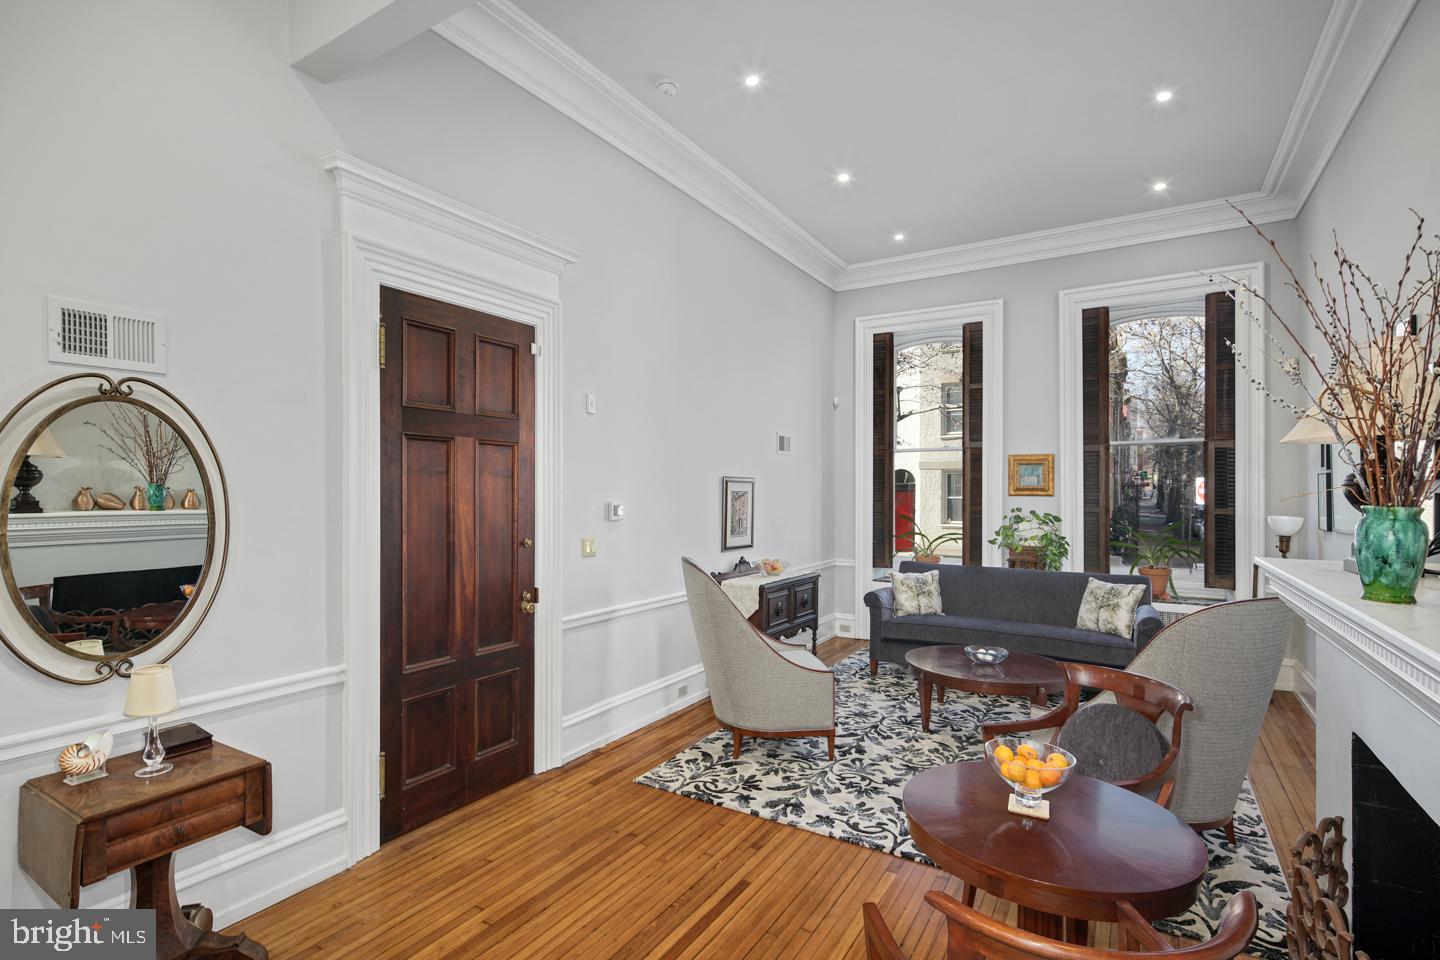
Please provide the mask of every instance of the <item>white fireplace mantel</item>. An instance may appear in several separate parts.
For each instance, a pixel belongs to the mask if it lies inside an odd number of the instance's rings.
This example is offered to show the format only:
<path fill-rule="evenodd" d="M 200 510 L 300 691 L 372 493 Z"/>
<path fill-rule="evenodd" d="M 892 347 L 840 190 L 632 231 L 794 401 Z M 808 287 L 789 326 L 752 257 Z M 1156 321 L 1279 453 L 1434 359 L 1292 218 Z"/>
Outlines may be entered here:
<path fill-rule="evenodd" d="M 1299 614 L 1309 628 L 1314 646 L 1316 742 L 1316 817 L 1343 815 L 1354 826 L 1352 737 L 1361 739 L 1433 821 L 1440 822 L 1440 676 L 1440 585 L 1433 577 L 1422 582 L 1415 605 L 1382 604 L 1363 600 L 1358 576 L 1344 571 L 1341 562 L 1267 559 L 1256 560 L 1267 576 L 1268 588 Z M 1354 844 L 1347 844 L 1345 854 L 1348 863 Z"/>
<path fill-rule="evenodd" d="M 1361 586 L 1357 576 L 1344 570 L 1339 561 L 1295 560 L 1260 558 L 1256 561 L 1266 574 L 1270 590 L 1283 599 L 1323 639 L 1431 717 L 1440 723 L 1440 585 L 1433 577 L 1422 581 L 1415 605 L 1384 604 L 1360 599 Z"/>

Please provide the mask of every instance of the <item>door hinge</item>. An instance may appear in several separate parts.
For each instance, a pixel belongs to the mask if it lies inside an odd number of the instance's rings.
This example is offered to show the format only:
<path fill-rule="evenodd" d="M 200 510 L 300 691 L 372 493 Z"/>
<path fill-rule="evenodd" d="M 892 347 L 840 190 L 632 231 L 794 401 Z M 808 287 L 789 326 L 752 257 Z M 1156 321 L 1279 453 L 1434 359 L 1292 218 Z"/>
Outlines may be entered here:
<path fill-rule="evenodd" d="M 537 342 L 532 342 L 530 346 L 530 351 L 532 355 L 537 357 L 541 355 L 541 345 Z"/>
<path fill-rule="evenodd" d="M 386 365 L 386 326 L 382 321 L 379 325 L 378 336 L 378 365 L 380 369 L 385 369 Z"/>
<path fill-rule="evenodd" d="M 379 799 L 384 799 L 386 794 L 385 788 L 386 770 L 386 753 L 382 750 L 379 754 L 379 761 L 378 765 L 379 771 Z"/>

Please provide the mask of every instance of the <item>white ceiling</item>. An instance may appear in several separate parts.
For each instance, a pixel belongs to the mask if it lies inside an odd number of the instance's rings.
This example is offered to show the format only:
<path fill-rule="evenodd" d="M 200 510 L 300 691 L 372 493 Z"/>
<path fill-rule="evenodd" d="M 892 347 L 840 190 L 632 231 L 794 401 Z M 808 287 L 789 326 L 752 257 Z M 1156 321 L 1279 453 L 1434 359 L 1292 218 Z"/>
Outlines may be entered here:
<path fill-rule="evenodd" d="M 1064 4 L 1041 0 L 604 0 L 515 0 L 519 8 L 698 145 L 849 264 L 1255 192 L 1262 187 L 1331 5 L 1323 0 L 1096 0 Z M 678 97 L 663 98 L 654 87 L 662 76 L 680 84 Z M 745 90 L 741 78 L 752 69 L 765 78 L 758 91 Z M 1176 91 L 1168 106 L 1152 102 L 1160 87 Z M 833 182 L 839 168 L 855 173 L 848 188 Z M 1151 190 L 1155 179 L 1171 184 L 1163 195 Z"/>

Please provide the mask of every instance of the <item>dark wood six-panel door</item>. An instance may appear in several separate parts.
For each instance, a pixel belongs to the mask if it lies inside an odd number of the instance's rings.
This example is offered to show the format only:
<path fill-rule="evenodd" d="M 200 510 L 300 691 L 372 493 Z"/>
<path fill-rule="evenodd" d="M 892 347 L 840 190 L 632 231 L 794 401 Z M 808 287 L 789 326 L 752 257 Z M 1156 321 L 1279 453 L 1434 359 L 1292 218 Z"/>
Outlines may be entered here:
<path fill-rule="evenodd" d="M 385 355 L 381 378 L 381 670 L 381 744 L 384 756 L 381 840 L 389 840 L 533 772 L 534 452 L 534 388 L 533 327 L 385 287 L 381 304 Z"/>

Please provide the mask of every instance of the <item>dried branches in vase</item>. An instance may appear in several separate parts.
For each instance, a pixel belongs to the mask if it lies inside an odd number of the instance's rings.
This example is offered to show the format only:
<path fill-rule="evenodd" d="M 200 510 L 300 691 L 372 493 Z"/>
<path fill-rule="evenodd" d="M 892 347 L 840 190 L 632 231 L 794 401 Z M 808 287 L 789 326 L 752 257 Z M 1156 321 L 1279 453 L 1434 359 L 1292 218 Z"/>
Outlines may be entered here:
<path fill-rule="evenodd" d="M 1416 230 L 1393 289 L 1384 287 L 1346 253 L 1337 236 L 1334 243 L 1335 274 L 1327 277 L 1313 260 L 1313 295 L 1263 230 L 1246 216 L 1247 223 L 1264 239 L 1288 274 L 1291 288 L 1329 356 L 1309 350 L 1296 324 L 1287 321 L 1261 292 L 1244 283 L 1236 284 L 1262 305 L 1291 341 L 1289 347 L 1253 312 L 1250 317 L 1270 345 L 1259 353 L 1274 360 L 1309 402 L 1306 410 L 1273 392 L 1264 384 L 1263 365 L 1236 353 L 1236 363 L 1270 400 L 1297 415 L 1297 425 L 1281 442 L 1334 443 L 1354 472 L 1364 516 L 1356 531 L 1356 556 L 1366 599 L 1412 604 L 1429 542 L 1420 510 L 1440 484 L 1440 250 L 1425 247 L 1424 218 L 1416 213 Z"/>
<path fill-rule="evenodd" d="M 146 481 L 146 500 L 150 511 L 166 510 L 167 484 L 171 476 L 190 461 L 191 455 L 185 440 L 163 419 L 138 406 L 126 403 L 107 403 L 112 422 L 108 427 L 88 420 L 84 422 L 98 430 L 107 442 L 100 445 L 108 452 L 137 471 Z"/>

